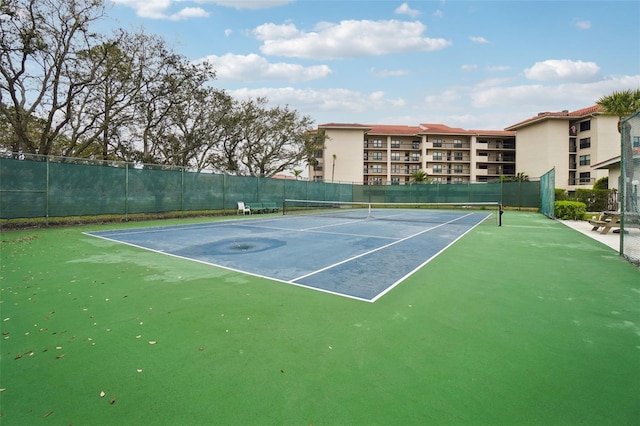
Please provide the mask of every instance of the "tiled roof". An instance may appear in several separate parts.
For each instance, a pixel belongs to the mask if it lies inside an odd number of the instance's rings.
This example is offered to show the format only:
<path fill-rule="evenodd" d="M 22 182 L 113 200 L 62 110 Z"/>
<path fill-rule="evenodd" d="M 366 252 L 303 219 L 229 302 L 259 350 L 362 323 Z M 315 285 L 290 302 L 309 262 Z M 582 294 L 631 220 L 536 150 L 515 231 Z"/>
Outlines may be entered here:
<path fill-rule="evenodd" d="M 335 123 L 331 122 L 333 123 L 328 123 L 319 125 L 318 128 L 349 128 L 353 129 L 356 128 L 369 129 L 371 126 L 359 124 L 357 123 Z"/>
<path fill-rule="evenodd" d="M 595 164 L 591 166 L 591 168 L 596 169 L 602 169 L 607 168 L 612 165 L 617 165 L 621 160 L 621 155 L 614 157 L 601 162 Z M 640 158 L 640 148 L 634 148 L 633 151 L 633 157 L 636 158 Z"/>
<path fill-rule="evenodd" d="M 369 125 L 370 129 L 369 134 L 382 135 L 417 135 L 421 131 L 420 127 L 416 126 L 394 125 Z"/>
<path fill-rule="evenodd" d="M 467 130 L 460 128 L 453 128 L 443 124 L 437 124 L 427 123 L 429 124 L 422 123 L 421 125 L 420 123 L 421 133 L 451 134 L 470 134 L 471 132 Z"/>
<path fill-rule="evenodd" d="M 602 108 L 598 105 L 588 107 L 572 111 L 567 110 L 559 112 L 541 112 L 535 116 L 517 123 L 506 128 L 508 130 L 514 130 L 520 127 L 536 122 L 548 119 L 566 119 L 586 117 L 592 114 L 600 113 Z"/>

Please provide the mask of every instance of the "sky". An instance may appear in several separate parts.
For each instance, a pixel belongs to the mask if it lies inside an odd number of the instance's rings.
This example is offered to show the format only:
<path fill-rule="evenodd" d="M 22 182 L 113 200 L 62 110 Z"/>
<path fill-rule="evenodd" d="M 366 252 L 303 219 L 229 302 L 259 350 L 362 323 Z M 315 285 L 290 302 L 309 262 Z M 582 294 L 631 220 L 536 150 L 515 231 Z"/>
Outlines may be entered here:
<path fill-rule="evenodd" d="M 337 123 L 413 125 L 432 123 L 477 130 L 499 130 L 546 111 L 576 110 L 594 105 L 598 99 L 615 91 L 640 88 L 640 1 L 474 1 L 452 0 L 435 1 L 275 0 L 108 0 L 107 26 L 159 35 L 177 52 L 193 63 L 206 60 L 215 65 L 216 79 L 209 83 L 240 100 L 266 96 L 271 106 L 286 106 L 313 120 L 315 125 Z"/>

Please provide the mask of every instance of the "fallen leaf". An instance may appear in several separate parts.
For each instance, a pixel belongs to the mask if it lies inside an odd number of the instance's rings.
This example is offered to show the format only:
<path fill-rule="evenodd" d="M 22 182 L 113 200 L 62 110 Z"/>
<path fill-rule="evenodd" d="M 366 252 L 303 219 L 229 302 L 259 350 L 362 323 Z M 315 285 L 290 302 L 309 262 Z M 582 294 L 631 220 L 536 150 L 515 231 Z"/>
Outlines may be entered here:
<path fill-rule="evenodd" d="M 56 356 L 56 359 L 60 359 L 66 357 L 64 356 L 66 355 L 62 354 L 58 356 Z"/>
<path fill-rule="evenodd" d="M 22 354 L 18 354 L 14 359 L 15 360 L 22 358 Z"/>
<path fill-rule="evenodd" d="M 50 416 L 53 412 L 54 411 L 50 411 L 46 413 L 45 414 L 44 416 L 45 418 Z"/>
<path fill-rule="evenodd" d="M 154 340 L 147 342 L 151 345 L 154 345 L 158 342 L 156 341 L 152 341 Z"/>
<path fill-rule="evenodd" d="M 102 398 L 107 394 L 103 391 L 101 391 L 99 394 L 100 397 Z"/>
<path fill-rule="evenodd" d="M 110 402 L 111 405 L 115 404 L 116 400 L 115 398 L 111 398 L 109 402 Z"/>
<path fill-rule="evenodd" d="M 135 370 L 139 373 L 140 373 L 144 370 L 140 369 Z"/>

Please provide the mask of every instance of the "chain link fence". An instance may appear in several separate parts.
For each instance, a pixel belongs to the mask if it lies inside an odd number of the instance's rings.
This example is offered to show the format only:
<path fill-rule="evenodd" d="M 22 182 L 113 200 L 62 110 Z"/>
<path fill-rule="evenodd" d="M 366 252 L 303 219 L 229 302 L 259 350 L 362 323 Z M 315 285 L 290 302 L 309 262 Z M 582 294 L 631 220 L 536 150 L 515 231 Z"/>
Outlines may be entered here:
<path fill-rule="evenodd" d="M 640 172 L 640 110 L 621 122 L 621 162 L 620 189 L 621 237 L 621 255 L 631 262 L 640 266 Z"/>
<path fill-rule="evenodd" d="M 540 208 L 540 181 L 456 184 L 370 185 L 227 175 L 178 167 L 120 162 L 8 153 L 2 153 L 0 157 L 0 219 L 65 217 L 74 216 L 124 215 L 125 219 L 128 214 L 198 211 L 212 211 L 226 213 L 236 213 L 238 200 L 247 203 L 271 202 L 281 205 L 284 199 L 393 203 L 398 202 L 421 203 L 500 202 L 505 206 L 519 208 Z"/>

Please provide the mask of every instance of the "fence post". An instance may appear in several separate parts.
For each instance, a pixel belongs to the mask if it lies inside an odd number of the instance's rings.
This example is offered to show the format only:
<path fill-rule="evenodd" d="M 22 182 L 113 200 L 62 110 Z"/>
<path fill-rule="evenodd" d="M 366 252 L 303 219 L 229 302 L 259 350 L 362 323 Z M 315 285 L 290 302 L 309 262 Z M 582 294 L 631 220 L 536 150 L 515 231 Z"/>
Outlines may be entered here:
<path fill-rule="evenodd" d="M 45 208 L 45 225 L 49 227 L 49 209 L 50 187 L 50 157 L 48 154 L 46 157 L 46 175 Z"/>
<path fill-rule="evenodd" d="M 124 204 L 125 211 L 125 221 L 128 221 L 128 210 L 129 188 L 129 163 L 125 161 L 125 186 L 124 190 L 125 194 L 124 193 L 125 199 L 124 201 L 125 205 Z"/>

